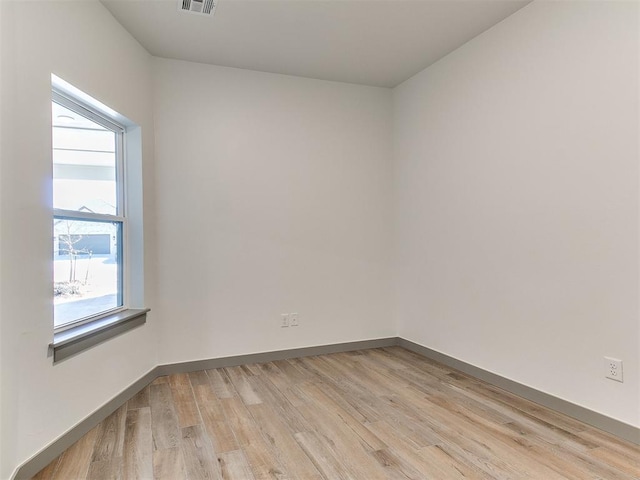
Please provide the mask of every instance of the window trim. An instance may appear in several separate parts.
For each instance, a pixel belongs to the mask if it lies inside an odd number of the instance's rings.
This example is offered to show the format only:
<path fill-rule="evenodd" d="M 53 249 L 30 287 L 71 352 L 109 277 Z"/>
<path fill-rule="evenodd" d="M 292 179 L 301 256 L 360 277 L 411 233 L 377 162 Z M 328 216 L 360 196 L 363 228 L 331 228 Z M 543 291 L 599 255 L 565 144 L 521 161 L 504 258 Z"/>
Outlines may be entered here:
<path fill-rule="evenodd" d="M 117 299 L 118 306 L 57 326 L 54 319 L 54 345 L 56 335 L 89 324 L 102 321 L 118 315 L 129 310 L 128 303 L 129 296 L 127 279 L 128 275 L 128 221 L 127 214 L 125 161 L 124 157 L 126 136 L 126 127 L 120 123 L 110 118 L 78 97 L 71 95 L 54 84 L 52 88 L 51 101 L 60 105 L 94 122 L 115 134 L 116 180 L 116 215 L 53 208 L 53 220 L 62 219 L 85 221 L 93 221 L 112 222 L 120 224 L 120 232 L 117 244 L 117 255 L 121 259 L 119 263 Z"/>
<path fill-rule="evenodd" d="M 110 118 L 105 114 L 99 112 L 99 109 L 90 105 L 81 99 L 68 93 L 54 84 L 52 87 L 52 95 L 51 100 L 73 110 L 79 108 L 78 113 L 108 129 L 125 133 L 126 127 L 120 123 Z"/>
<path fill-rule="evenodd" d="M 143 187 L 143 138 L 141 126 L 52 73 L 51 75 L 52 99 L 57 95 L 73 102 L 90 111 L 89 115 L 98 115 L 102 120 L 120 127 L 126 132 L 121 143 L 121 159 L 127 158 L 120 167 L 119 173 L 124 180 L 120 183 L 126 202 L 122 202 L 122 209 L 118 214 L 124 213 L 127 223 L 121 244 L 123 249 L 123 290 L 128 308 L 124 307 L 114 312 L 105 312 L 101 315 L 88 318 L 81 326 L 78 322 L 52 331 L 53 340 L 48 349 L 53 365 L 107 340 L 146 323 L 147 313 L 151 310 L 144 307 L 144 270 Z M 77 218 L 83 216 L 81 212 L 58 210 L 63 215 L 68 214 Z M 53 318 L 51 320 L 53 330 Z"/>
<path fill-rule="evenodd" d="M 142 309 L 129 309 L 121 310 L 93 319 L 92 323 L 75 324 L 70 328 L 55 333 L 53 342 L 48 345 L 49 355 L 53 357 L 54 364 L 77 354 L 102 342 L 146 323 L 146 315 L 151 309 L 146 308 Z"/>

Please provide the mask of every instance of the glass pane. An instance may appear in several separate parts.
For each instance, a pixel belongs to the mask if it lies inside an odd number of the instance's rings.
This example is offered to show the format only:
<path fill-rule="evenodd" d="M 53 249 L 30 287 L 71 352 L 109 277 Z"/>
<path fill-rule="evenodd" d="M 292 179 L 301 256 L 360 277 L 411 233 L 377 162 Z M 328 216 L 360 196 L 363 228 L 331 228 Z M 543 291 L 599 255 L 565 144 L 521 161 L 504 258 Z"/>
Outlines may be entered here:
<path fill-rule="evenodd" d="M 54 242 L 53 246 L 54 266 L 54 327 L 58 327 L 123 305 L 121 292 L 122 258 L 121 252 L 122 224 L 118 222 L 104 222 L 54 218 L 53 226 Z"/>
<path fill-rule="evenodd" d="M 53 173 L 53 207 L 59 209 L 110 214 L 117 214 L 116 159 L 116 134 L 96 123 L 52 101 Z"/>

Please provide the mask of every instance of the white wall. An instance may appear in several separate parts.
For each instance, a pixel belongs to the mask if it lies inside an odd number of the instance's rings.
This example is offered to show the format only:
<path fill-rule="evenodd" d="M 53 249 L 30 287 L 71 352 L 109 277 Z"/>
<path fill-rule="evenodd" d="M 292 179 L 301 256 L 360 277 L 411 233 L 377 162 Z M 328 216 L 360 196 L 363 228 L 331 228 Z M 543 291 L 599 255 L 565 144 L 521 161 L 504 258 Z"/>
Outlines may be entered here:
<path fill-rule="evenodd" d="M 392 336 L 390 280 L 391 202 L 391 94 L 389 90 L 154 58 L 156 153 L 158 237 L 158 310 L 161 317 L 161 362 L 174 362 Z M 300 327 L 279 328 L 279 314 L 292 312 L 300 314 Z"/>
<path fill-rule="evenodd" d="M 394 90 L 388 90 L 150 58 L 98 2 L 0 2 L 0 240 L 0 366 L 0 478 L 7 478 L 12 470 L 157 364 L 398 335 L 634 425 L 640 425 L 638 293 L 638 5 L 630 3 L 534 3 Z M 146 304 L 154 309 L 146 325 L 53 367 L 45 349 L 52 337 L 51 250 L 50 76 L 53 72 L 143 126 Z M 602 377 L 602 355 L 618 356 L 625 361 L 625 384 L 614 383 Z M 280 312 L 299 312 L 301 327 L 278 328 Z M 392 321 L 392 265 L 395 269 L 395 326 Z"/>
<path fill-rule="evenodd" d="M 640 426 L 638 272 L 638 185 L 639 79 L 638 4 L 634 2 L 534 2 L 394 90 L 396 258 L 396 319 L 400 336 L 635 426 Z M 614 382 L 603 377 L 603 355 L 624 359 L 625 383 Z"/>
<path fill-rule="evenodd" d="M 3 2 L 1 6 L 2 84 L 2 153 L 0 193 L 2 246 L 0 281 L 2 285 L 1 322 L 2 397 L 0 478 L 8 478 L 15 468 L 157 364 L 156 341 L 153 313 L 146 325 L 54 366 L 47 356 L 47 347 L 53 336 L 51 281 L 52 277 L 51 172 L 51 72 L 57 75 L 141 125 L 144 137 L 145 203 L 152 214 L 154 178 L 152 174 L 153 124 L 150 88 L 150 57 L 124 30 L 98 2 Z M 147 279 L 154 278 L 153 214 L 145 218 Z M 153 308 L 153 285 L 147 285 L 147 304 Z"/>
<path fill-rule="evenodd" d="M 12 157 L 7 139 L 11 137 L 10 123 L 5 120 L 10 112 L 8 97 L 6 93 L 10 91 L 10 80 L 12 76 L 7 68 L 11 53 L 8 42 L 4 40 L 9 37 L 9 32 L 12 26 L 8 21 L 9 17 L 5 12 L 5 7 L 0 3 L 0 142 L 0 186 L 2 185 L 3 167 L 4 159 Z M 2 317 L 2 311 L 0 307 L 0 478 L 5 470 L 5 460 L 13 455 L 13 450 L 10 445 L 9 439 L 5 439 L 2 433 L 4 428 L 14 427 L 11 423 L 11 413 L 8 409 L 8 405 L 16 405 L 12 397 L 13 378 L 8 375 L 14 370 L 3 368 L 11 357 L 10 344 L 7 340 L 9 331 L 5 327 Z M 2 305 L 3 292 L 2 287 L 2 275 L 0 275 L 0 305 Z M 0 253 L 2 250 L 2 222 L 0 222 Z M 0 194 L 0 215 L 2 212 L 2 198 Z"/>

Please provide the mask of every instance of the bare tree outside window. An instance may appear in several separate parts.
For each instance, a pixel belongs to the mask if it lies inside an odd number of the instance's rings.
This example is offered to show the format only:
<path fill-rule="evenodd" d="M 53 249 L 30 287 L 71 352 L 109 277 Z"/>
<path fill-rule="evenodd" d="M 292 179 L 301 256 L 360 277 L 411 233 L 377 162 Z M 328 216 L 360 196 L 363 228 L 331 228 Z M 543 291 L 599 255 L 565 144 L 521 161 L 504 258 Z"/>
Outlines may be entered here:
<path fill-rule="evenodd" d="M 82 295 L 82 287 L 87 285 L 89 280 L 89 267 L 92 256 L 92 251 L 85 248 L 76 248 L 83 238 L 83 234 L 77 233 L 77 227 L 76 222 L 69 220 L 62 220 L 60 224 L 65 233 L 58 234 L 58 251 L 59 255 L 68 255 L 69 259 L 69 272 L 68 281 L 62 282 L 58 282 L 54 284 L 54 295 Z M 86 264 L 85 274 L 83 283 L 77 280 L 78 262 L 78 255 L 88 255 L 88 260 Z"/>

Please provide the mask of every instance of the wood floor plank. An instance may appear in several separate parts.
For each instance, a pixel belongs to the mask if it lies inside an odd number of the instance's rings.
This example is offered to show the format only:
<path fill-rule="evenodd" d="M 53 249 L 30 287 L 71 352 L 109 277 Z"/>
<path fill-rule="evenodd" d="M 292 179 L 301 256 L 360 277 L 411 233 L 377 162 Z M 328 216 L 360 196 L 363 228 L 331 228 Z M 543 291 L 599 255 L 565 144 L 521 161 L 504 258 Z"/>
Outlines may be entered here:
<path fill-rule="evenodd" d="M 334 403 L 347 412 L 354 418 L 361 423 L 365 423 L 379 418 L 379 411 L 368 416 L 369 410 L 372 410 L 371 406 L 367 405 L 366 406 L 361 405 L 357 402 L 351 401 L 348 395 L 347 395 L 334 385 L 329 384 L 322 382 L 311 382 L 297 386 L 302 395 L 310 395 L 307 392 L 307 387 L 314 386 L 321 390 L 323 394 L 330 398 Z M 307 402 L 314 400 L 307 398 Z"/>
<path fill-rule="evenodd" d="M 604 447 L 618 452 L 629 457 L 640 458 L 640 444 L 635 444 L 622 439 L 611 434 L 598 429 L 594 427 L 590 427 L 576 434 L 579 436 L 596 444 L 600 447 Z"/>
<path fill-rule="evenodd" d="M 208 377 L 215 395 L 220 399 L 237 396 L 237 393 L 231 382 L 223 369 L 212 369 L 206 371 Z"/>
<path fill-rule="evenodd" d="M 485 480 L 490 480 L 499 477 L 493 474 L 494 469 L 493 465 L 489 465 L 480 457 L 464 449 L 457 445 L 446 442 L 430 447 L 424 447 L 418 451 L 422 453 L 427 448 L 437 448 L 448 457 L 448 461 L 455 462 L 455 466 L 456 470 L 467 472 L 464 478 L 473 478 Z M 423 455 L 421 458 L 425 458 Z"/>
<path fill-rule="evenodd" d="M 122 457 L 114 457 L 112 458 L 91 463 L 89 469 L 87 477 L 92 480 L 123 480 L 123 468 Z"/>
<path fill-rule="evenodd" d="M 155 450 L 153 453 L 153 478 L 157 480 L 170 480 L 187 479 L 184 463 L 183 455 L 180 447 L 173 447 L 160 450 Z"/>
<path fill-rule="evenodd" d="M 321 377 L 318 377 L 314 372 L 310 372 L 305 366 L 303 362 L 303 358 L 309 359 L 313 357 L 303 357 L 301 358 L 292 358 L 285 361 L 294 367 L 299 373 L 304 382 L 321 381 Z"/>
<path fill-rule="evenodd" d="M 266 444 L 264 439 L 253 417 L 246 406 L 239 397 L 229 397 L 221 400 L 224 412 L 226 416 L 229 420 L 229 424 L 239 445 L 244 452 L 251 467 L 256 480 L 270 480 L 277 479 L 282 480 L 289 478 L 282 465 L 277 459 L 272 447 Z"/>
<path fill-rule="evenodd" d="M 196 371 L 188 373 L 189 378 L 192 388 L 198 385 L 211 385 L 210 377 L 205 370 L 199 370 L 201 371 Z"/>
<path fill-rule="evenodd" d="M 588 451 L 577 450 L 557 442 L 542 432 L 534 431 L 515 423 L 505 425 L 505 427 L 510 428 L 520 436 L 516 441 L 527 448 L 539 461 L 551 466 L 567 478 L 575 480 L 593 479 L 598 480 L 631 480 L 631 477 L 620 472 L 591 456 Z"/>
<path fill-rule="evenodd" d="M 125 479 L 140 480 L 145 480 L 153 477 L 153 439 L 152 430 L 151 411 L 150 407 L 128 410 L 126 418 L 123 460 L 123 475 Z"/>
<path fill-rule="evenodd" d="M 589 428 L 581 432 L 577 433 L 578 436 L 607 449 L 615 451 L 632 458 L 640 459 L 640 445 L 630 443 L 603 431 L 593 428 Z"/>
<path fill-rule="evenodd" d="M 442 441 L 442 433 L 447 432 L 448 428 L 446 425 L 439 425 L 428 416 L 423 415 L 420 407 L 413 404 L 407 399 L 400 396 L 395 395 L 381 398 L 381 402 L 380 411 L 384 413 L 383 418 L 388 423 L 407 440 L 412 442 L 419 448 L 437 444 Z"/>
<path fill-rule="evenodd" d="M 312 429 L 309 424 L 293 405 L 269 379 L 263 376 L 247 379 L 253 391 L 256 392 L 260 399 L 270 405 L 275 411 L 276 415 L 282 418 L 292 434 L 302 431 L 306 431 Z"/>
<path fill-rule="evenodd" d="M 178 426 L 182 428 L 199 424 L 201 423 L 200 415 L 195 400 L 188 374 L 183 373 L 170 376 L 168 381 L 171 391 L 173 402 L 178 419 Z"/>
<path fill-rule="evenodd" d="M 255 480 L 287 480 L 292 478 L 285 470 L 277 456 L 273 451 L 273 449 L 269 448 L 265 442 L 261 440 L 256 440 L 250 444 L 243 446 L 243 450 L 246 456 L 253 473 Z"/>
<path fill-rule="evenodd" d="M 520 458 L 530 460 L 529 464 L 538 463 L 540 468 L 547 467 L 563 477 L 570 478 L 589 478 L 586 471 L 576 462 L 566 462 L 564 453 L 570 451 L 565 443 L 545 444 L 537 440 L 535 432 L 529 431 L 534 434 L 524 438 L 521 431 L 512 428 L 515 424 L 505 424 L 493 421 L 490 417 L 486 417 L 472 411 L 461 405 L 453 405 L 437 402 L 438 405 L 456 413 L 456 416 L 482 428 L 488 438 L 497 439 L 508 447 L 515 448 Z M 433 397 L 428 400 L 433 401 Z"/>
<path fill-rule="evenodd" d="M 255 376 L 251 373 L 241 367 L 226 367 L 224 370 L 236 390 L 246 405 L 253 405 L 262 403 L 261 399 L 254 390 L 249 382 L 249 377 Z"/>
<path fill-rule="evenodd" d="M 373 459 L 380 464 L 387 474 L 387 478 L 394 480 L 421 480 L 427 477 L 399 456 L 393 451 L 389 449 L 383 449 L 372 452 Z"/>
<path fill-rule="evenodd" d="M 303 404 L 304 402 L 297 387 L 298 384 L 304 382 L 301 380 L 297 380 L 286 373 L 274 363 L 271 362 L 260 365 L 262 373 L 262 377 L 269 380 L 293 406 L 297 406 Z M 295 368 L 286 362 L 290 371 Z M 305 377 L 301 372 L 298 378 Z"/>
<path fill-rule="evenodd" d="M 315 405 L 300 407 L 300 411 L 314 426 L 314 431 L 319 434 L 317 438 L 323 442 L 325 446 L 352 474 L 355 478 L 378 479 L 383 479 L 387 476 L 378 463 L 371 461 L 372 448 L 337 417 L 326 415 Z M 375 436 L 370 434 L 371 438 Z"/>
<path fill-rule="evenodd" d="M 439 398 L 443 401 L 453 401 L 475 411 L 481 412 L 485 417 L 491 417 L 495 422 L 506 423 L 513 421 L 513 416 L 502 413 L 486 403 L 472 399 L 459 388 L 447 383 L 442 382 L 439 378 L 424 372 L 416 371 L 408 368 L 392 369 L 384 364 L 385 356 L 379 357 L 372 351 L 367 355 L 363 355 L 361 362 L 366 367 L 377 371 L 384 376 L 393 388 L 398 389 L 402 388 L 408 384 L 415 389 L 429 395 L 433 398 Z"/>
<path fill-rule="evenodd" d="M 153 382 L 149 385 L 153 386 L 154 385 L 158 385 L 163 384 L 168 382 L 168 376 L 160 376 L 153 380 Z"/>
<path fill-rule="evenodd" d="M 202 420 L 208 436 L 216 453 L 220 453 L 238 450 L 238 444 L 236 439 L 227 419 L 220 399 L 215 396 L 211 384 L 208 382 L 203 384 L 193 385 L 194 394 Z"/>
<path fill-rule="evenodd" d="M 603 448 L 596 448 L 589 451 L 589 455 L 600 460 L 604 463 L 621 472 L 629 475 L 635 478 L 640 478 L 640 459 L 637 457 L 631 458 L 609 449 Z"/>
<path fill-rule="evenodd" d="M 487 401 L 492 402 L 492 408 L 512 418 L 512 422 L 523 426 L 528 429 L 542 433 L 546 436 L 553 439 L 554 443 L 571 448 L 575 450 L 586 451 L 596 447 L 597 443 L 591 441 L 583 437 L 566 430 L 556 425 L 551 424 L 534 415 L 508 404 L 503 403 L 503 400 L 492 400 L 487 397 L 479 397 L 475 391 L 467 391 L 466 395 L 472 398 L 479 398 L 479 401 Z"/>
<path fill-rule="evenodd" d="M 255 441 L 257 431 L 255 422 L 251 414 L 248 410 L 246 406 L 239 397 L 228 397 L 220 400 L 224 416 L 228 421 L 228 425 L 234 436 L 239 447 L 253 443 Z"/>
<path fill-rule="evenodd" d="M 97 436 L 92 457 L 92 462 L 101 462 L 108 461 L 113 457 L 121 457 L 123 453 L 125 431 L 126 411 L 127 408 L 125 404 L 110 415 L 100 424 L 97 432 Z"/>
<path fill-rule="evenodd" d="M 583 423 L 542 406 L 497 387 L 457 372 L 446 371 L 443 366 L 427 363 L 425 368 L 443 381 L 448 382 L 457 387 L 468 395 L 483 401 L 491 403 L 495 408 L 502 408 L 517 415 L 526 417 L 547 427 L 553 426 L 574 435 L 587 429 L 587 425 Z M 585 440 L 584 445 L 588 448 L 595 448 L 597 444 L 591 444 Z"/>
<path fill-rule="evenodd" d="M 302 383 L 307 381 L 309 379 L 307 374 L 303 370 L 299 369 L 296 365 L 288 360 L 280 360 L 272 362 L 278 371 L 282 372 L 285 378 L 292 384 Z"/>
<path fill-rule="evenodd" d="M 331 364 L 340 374 L 340 376 L 349 382 L 360 387 L 364 391 L 376 396 L 387 395 L 392 395 L 395 391 L 388 386 L 388 382 L 378 374 L 370 370 L 362 369 L 358 369 L 354 362 L 349 362 L 347 356 L 340 356 L 340 354 L 333 355 L 324 357 L 324 361 Z"/>
<path fill-rule="evenodd" d="M 486 472 L 474 465 L 463 461 L 459 456 L 454 455 L 441 445 L 434 445 L 421 448 L 417 451 L 422 460 L 432 465 L 436 465 L 440 473 L 438 478 L 455 480 L 461 478 L 487 479 L 489 476 Z"/>
<path fill-rule="evenodd" d="M 210 440 L 207 436 L 202 425 L 196 425 L 183 428 L 182 433 L 181 447 L 183 456 L 186 474 L 190 480 L 221 480 L 223 477 Z"/>
<path fill-rule="evenodd" d="M 440 479 L 444 474 L 437 464 L 427 461 L 410 442 L 406 441 L 401 434 L 384 421 L 379 421 L 366 426 L 388 446 L 389 452 L 374 453 L 374 458 L 380 460 L 380 455 L 384 455 L 385 458 L 390 456 L 397 457 L 393 465 L 395 470 L 410 472 L 415 471 L 419 472 L 426 478 Z M 386 468 L 390 465 L 383 464 Z"/>
<path fill-rule="evenodd" d="M 257 376 L 261 375 L 262 371 L 261 372 L 260 364 L 254 363 L 250 363 L 252 364 L 245 364 L 240 366 L 241 369 L 247 374 L 253 376 Z"/>
<path fill-rule="evenodd" d="M 54 480 L 85 479 L 87 475 L 91 461 L 94 446 L 99 426 L 92 429 L 63 453 L 58 466 L 53 476 Z"/>
<path fill-rule="evenodd" d="M 149 407 L 149 385 L 141 390 L 128 401 L 127 406 L 127 410 L 131 410 L 141 408 Z"/>
<path fill-rule="evenodd" d="M 469 411 L 464 415 L 460 414 L 462 407 L 455 411 L 453 415 L 447 410 L 430 401 L 429 397 L 421 395 L 409 387 L 402 392 L 402 396 L 410 396 L 415 405 L 423 405 L 429 412 L 429 416 L 436 421 L 438 425 L 447 425 L 447 429 L 438 431 L 443 438 L 454 439 L 459 444 L 463 443 L 482 457 L 491 460 L 494 456 L 500 458 L 504 467 L 513 473 L 518 472 L 526 478 L 540 478 L 561 480 L 565 477 L 548 467 L 545 463 L 532 460 L 525 449 L 521 448 L 521 445 L 513 441 L 507 430 L 500 431 L 497 424 L 487 423 L 481 427 L 475 420 Z M 492 426 L 491 431 L 486 427 Z M 446 422 L 442 421 L 446 418 Z"/>
<path fill-rule="evenodd" d="M 174 448 L 178 447 L 180 435 L 177 415 L 174 408 L 171 392 L 168 382 L 150 386 L 150 404 L 152 423 L 152 429 L 154 450 Z"/>
<path fill-rule="evenodd" d="M 339 402 L 341 397 L 354 410 L 368 422 L 373 422 L 380 419 L 381 415 L 377 403 L 372 399 L 370 394 L 364 389 L 345 378 L 330 364 L 323 361 L 322 357 L 301 358 L 301 363 L 311 372 L 318 376 L 318 381 L 328 387 L 326 393 Z"/>
<path fill-rule="evenodd" d="M 325 479 L 335 479 L 356 480 L 352 473 L 348 467 L 348 463 L 346 464 L 339 458 L 327 447 L 327 443 L 323 441 L 318 433 L 314 432 L 301 432 L 294 435 L 295 438 L 312 462 Z"/>
<path fill-rule="evenodd" d="M 278 461 L 282 465 L 289 476 L 306 480 L 320 480 L 322 476 L 305 453 L 292 435 L 290 430 L 268 405 L 262 404 L 249 405 L 248 407 L 266 441 L 272 448 Z"/>
<path fill-rule="evenodd" d="M 431 418 L 431 411 L 425 418 L 420 418 L 419 407 L 410 401 L 400 396 L 388 399 L 390 403 L 390 407 L 399 410 L 394 414 L 389 414 L 386 421 L 373 423 L 368 428 L 379 428 L 373 431 L 384 441 L 402 447 L 401 453 L 409 455 L 413 449 L 407 448 L 407 443 L 417 443 L 416 435 L 431 436 L 432 440 L 427 446 L 447 444 L 456 451 L 465 451 L 464 456 L 471 465 L 487 473 L 492 477 L 508 479 L 518 475 L 517 471 L 497 457 L 492 462 L 492 454 L 484 445 L 475 443 L 459 433 L 455 427 L 447 423 L 443 424 L 436 419 Z M 412 454 L 409 460 L 413 464 L 416 459 Z M 430 469 L 437 468 L 433 465 Z M 378 430 L 382 427 L 382 431 Z"/>
<path fill-rule="evenodd" d="M 61 459 L 61 456 L 58 456 L 43 469 L 31 479 L 34 480 L 51 480 L 54 478 L 55 472 Z"/>
<path fill-rule="evenodd" d="M 388 347 L 394 350 L 390 354 L 385 348 L 375 349 L 371 349 L 364 351 L 362 357 L 365 359 L 372 359 L 390 370 L 403 370 L 408 368 L 415 369 L 415 366 L 425 359 L 416 358 L 411 356 L 407 357 L 402 355 L 403 352 L 412 353 L 399 347 Z"/>
<path fill-rule="evenodd" d="M 158 377 L 36 475 L 35 480 L 137 479 L 290 480 L 470 480 L 640 480 L 640 447 L 397 346 L 215 369 Z"/>
<path fill-rule="evenodd" d="M 360 441 L 364 442 L 370 450 L 374 451 L 384 449 L 387 445 L 368 430 L 358 419 L 354 417 L 338 403 L 328 396 L 325 393 L 321 388 L 315 385 L 309 385 L 303 389 L 307 394 L 309 399 L 313 399 L 313 403 L 309 404 L 311 408 L 316 408 L 329 417 L 341 422 L 353 432 Z"/>
<path fill-rule="evenodd" d="M 219 455 L 219 461 L 222 473 L 222 477 L 226 480 L 255 480 L 252 470 L 242 449 L 229 452 L 223 453 Z"/>

